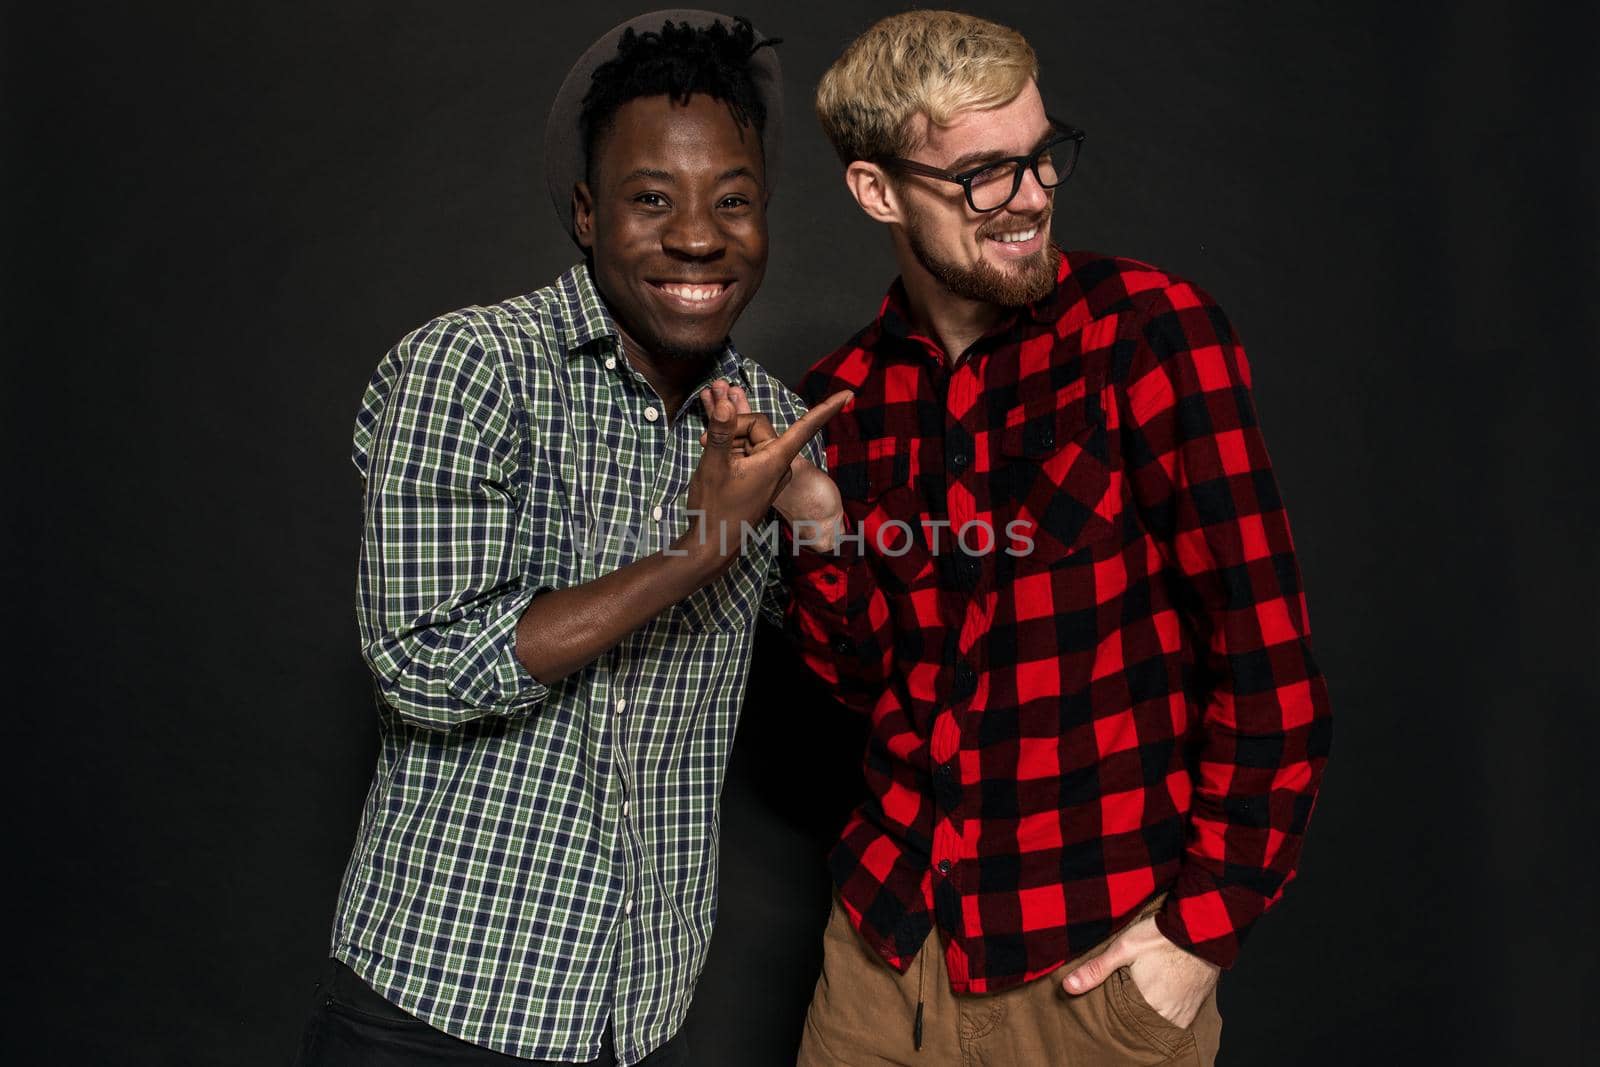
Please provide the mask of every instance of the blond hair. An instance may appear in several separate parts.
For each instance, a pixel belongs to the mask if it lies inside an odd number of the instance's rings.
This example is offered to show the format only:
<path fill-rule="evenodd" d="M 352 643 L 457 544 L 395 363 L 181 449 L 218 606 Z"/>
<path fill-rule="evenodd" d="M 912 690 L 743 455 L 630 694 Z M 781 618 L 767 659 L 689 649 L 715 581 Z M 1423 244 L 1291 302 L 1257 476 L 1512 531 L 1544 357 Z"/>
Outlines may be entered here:
<path fill-rule="evenodd" d="M 855 39 L 821 78 L 814 103 L 822 128 L 844 163 L 905 154 L 914 148 L 913 119 L 923 113 L 936 125 L 946 125 L 962 110 L 995 108 L 1013 100 L 1038 73 L 1037 57 L 1031 47 L 1017 31 L 974 16 L 952 11 L 913 11 L 884 18 Z"/>

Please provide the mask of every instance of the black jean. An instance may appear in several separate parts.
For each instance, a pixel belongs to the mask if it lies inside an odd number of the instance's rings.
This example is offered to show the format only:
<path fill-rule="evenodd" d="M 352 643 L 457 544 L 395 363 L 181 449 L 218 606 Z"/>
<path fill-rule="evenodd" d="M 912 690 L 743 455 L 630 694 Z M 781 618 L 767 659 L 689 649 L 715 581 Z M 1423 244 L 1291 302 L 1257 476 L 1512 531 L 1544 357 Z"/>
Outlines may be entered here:
<path fill-rule="evenodd" d="M 297 1063 L 301 1067 L 401 1067 L 405 1065 L 439 1065 L 443 1067 L 572 1067 L 570 1062 L 523 1060 L 454 1038 L 415 1018 L 377 993 L 346 965 L 330 957 L 316 986 L 314 1005 L 304 1033 Z M 682 1031 L 642 1060 L 639 1067 L 687 1067 L 690 1057 Z M 600 1058 L 584 1063 L 582 1067 L 616 1067 L 609 1026 L 603 1039 Z"/>

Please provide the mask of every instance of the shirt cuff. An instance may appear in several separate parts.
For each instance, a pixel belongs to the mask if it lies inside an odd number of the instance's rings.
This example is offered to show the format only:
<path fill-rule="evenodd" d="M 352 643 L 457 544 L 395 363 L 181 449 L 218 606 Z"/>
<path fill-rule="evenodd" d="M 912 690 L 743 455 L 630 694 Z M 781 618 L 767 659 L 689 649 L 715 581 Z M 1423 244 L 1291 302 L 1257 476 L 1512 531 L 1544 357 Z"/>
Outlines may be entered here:
<path fill-rule="evenodd" d="M 782 544 L 780 553 L 785 571 L 790 580 L 791 596 L 804 608 L 811 611 L 823 611 L 843 618 L 848 612 L 849 577 L 851 567 L 861 559 L 857 540 L 842 538 L 833 549 L 822 551 L 798 544 L 787 523 L 780 523 Z"/>
<path fill-rule="evenodd" d="M 549 693 L 548 687 L 529 673 L 516 654 L 517 624 L 535 596 L 552 590 L 546 585 L 509 598 L 487 622 L 484 635 L 487 647 L 498 647 L 500 651 L 481 678 L 488 683 L 487 690 L 476 703 L 480 706 L 491 707 L 499 714 L 512 715 L 523 712 L 543 702 Z"/>
<path fill-rule="evenodd" d="M 1231 968 L 1237 960 L 1245 936 L 1270 902 L 1259 894 L 1246 889 L 1222 884 L 1205 868 L 1189 860 L 1183 866 L 1162 908 L 1156 914 L 1157 929 L 1172 942 L 1197 956 L 1225 969 Z"/>

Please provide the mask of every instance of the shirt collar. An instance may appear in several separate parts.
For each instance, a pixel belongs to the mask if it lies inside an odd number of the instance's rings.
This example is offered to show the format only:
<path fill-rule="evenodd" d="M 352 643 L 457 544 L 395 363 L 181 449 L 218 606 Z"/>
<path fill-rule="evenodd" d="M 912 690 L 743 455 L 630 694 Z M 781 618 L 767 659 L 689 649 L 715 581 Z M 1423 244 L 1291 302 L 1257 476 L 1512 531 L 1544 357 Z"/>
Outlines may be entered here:
<path fill-rule="evenodd" d="M 752 383 L 749 371 L 751 361 L 738 352 L 730 340 L 718 358 L 713 377 L 724 378 L 735 384 L 741 384 L 747 389 L 751 387 Z"/>
<path fill-rule="evenodd" d="M 555 285 L 561 304 L 562 313 L 559 318 L 558 329 L 565 356 L 571 359 L 598 340 L 607 338 L 620 345 L 620 335 L 608 309 L 595 285 L 587 263 L 579 263 L 570 268 L 559 277 Z"/>
<path fill-rule="evenodd" d="M 559 317 L 558 328 L 565 358 L 572 359 L 586 352 L 621 352 L 621 335 L 609 310 L 595 285 L 587 263 L 578 263 L 559 276 L 555 285 L 561 303 L 562 313 Z M 751 361 L 739 353 L 730 339 L 718 356 L 712 369 L 702 384 L 707 386 L 714 378 L 723 378 L 748 389 L 752 387 Z M 596 346 L 595 341 L 608 340 L 608 345 Z"/>
<path fill-rule="evenodd" d="M 1059 320 L 1063 312 L 1063 294 L 1071 275 L 1071 270 L 1068 258 L 1065 252 L 1057 246 L 1052 246 L 1057 257 L 1056 282 L 1048 294 L 1028 306 L 1027 311 L 1030 317 L 1037 323 L 1053 323 Z"/>
<path fill-rule="evenodd" d="M 584 262 L 572 266 L 558 278 L 555 286 L 563 308 L 558 327 L 565 357 L 570 359 L 589 349 L 598 340 L 610 340 L 614 344 L 601 349 L 608 352 L 620 348 L 621 336 L 613 318 L 593 279 L 588 264 Z M 749 386 L 749 360 L 740 354 L 730 339 L 720 354 L 708 379 L 720 377 Z"/>

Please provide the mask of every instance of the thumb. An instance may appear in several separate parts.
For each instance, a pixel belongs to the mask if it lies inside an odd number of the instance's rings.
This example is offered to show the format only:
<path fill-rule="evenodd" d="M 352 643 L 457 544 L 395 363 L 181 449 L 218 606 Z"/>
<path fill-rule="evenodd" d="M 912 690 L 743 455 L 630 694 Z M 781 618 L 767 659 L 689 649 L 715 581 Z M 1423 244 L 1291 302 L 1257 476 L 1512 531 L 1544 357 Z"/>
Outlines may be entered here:
<path fill-rule="evenodd" d="M 695 473 L 697 479 L 707 476 L 722 478 L 731 467 L 733 452 L 733 426 L 732 405 L 720 403 L 711 389 L 703 389 L 699 395 L 706 418 L 706 429 L 700 436 L 702 447 Z"/>
<path fill-rule="evenodd" d="M 1063 981 L 1063 988 L 1070 994 L 1081 994 L 1099 986 L 1118 968 L 1132 962 L 1133 955 L 1124 939 L 1119 937 L 1111 943 L 1103 953 L 1084 962 L 1072 971 Z"/>
<path fill-rule="evenodd" d="M 704 443 L 707 449 L 719 449 L 725 451 L 730 448 L 737 430 L 737 417 L 734 404 L 728 399 L 725 387 L 717 388 L 722 383 L 713 383 L 712 387 L 701 390 L 699 394 L 706 420 Z"/>

